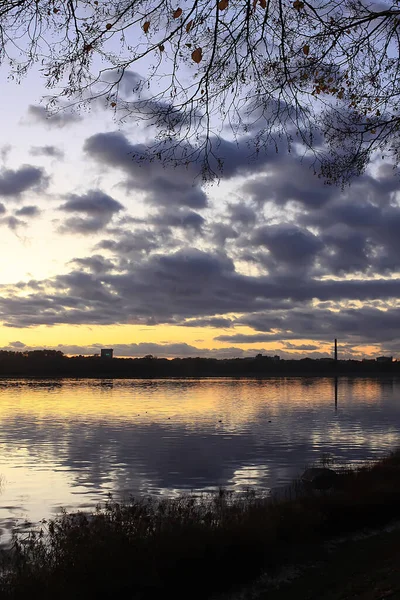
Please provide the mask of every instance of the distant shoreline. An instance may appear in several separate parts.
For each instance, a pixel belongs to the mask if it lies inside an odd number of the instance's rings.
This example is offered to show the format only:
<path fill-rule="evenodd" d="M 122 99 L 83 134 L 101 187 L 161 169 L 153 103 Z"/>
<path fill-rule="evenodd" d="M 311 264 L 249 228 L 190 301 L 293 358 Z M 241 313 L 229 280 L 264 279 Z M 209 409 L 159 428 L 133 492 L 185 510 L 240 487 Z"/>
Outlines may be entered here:
<path fill-rule="evenodd" d="M 51 378 L 142 379 L 191 378 L 248 378 L 267 379 L 273 377 L 365 377 L 400 376 L 400 362 L 392 361 L 392 357 L 383 357 L 377 361 L 365 361 L 322 359 L 281 360 L 278 356 L 271 357 L 259 354 L 253 358 L 216 359 L 199 357 L 166 359 L 148 355 L 142 358 L 112 358 L 112 350 L 110 349 L 111 356 L 81 356 L 67 357 L 61 351 L 47 350 L 22 352 L 0 351 L 0 378 L 22 377 Z"/>
<path fill-rule="evenodd" d="M 333 380 L 346 378 L 353 379 L 400 379 L 400 373 L 350 373 L 333 374 L 325 373 L 314 374 L 310 373 L 281 373 L 262 375 L 258 374 L 238 375 L 158 375 L 153 376 L 106 374 L 81 374 L 77 375 L 69 374 L 40 374 L 24 373 L 18 374 L 12 373 L 8 374 L 0 373 L 0 381 L 7 380 L 17 380 L 21 379 L 32 380 L 103 380 L 167 380 L 235 380 L 239 381 L 248 380 L 253 380 L 265 381 L 273 379 L 283 379 L 287 378 L 304 379 L 329 379 Z"/>

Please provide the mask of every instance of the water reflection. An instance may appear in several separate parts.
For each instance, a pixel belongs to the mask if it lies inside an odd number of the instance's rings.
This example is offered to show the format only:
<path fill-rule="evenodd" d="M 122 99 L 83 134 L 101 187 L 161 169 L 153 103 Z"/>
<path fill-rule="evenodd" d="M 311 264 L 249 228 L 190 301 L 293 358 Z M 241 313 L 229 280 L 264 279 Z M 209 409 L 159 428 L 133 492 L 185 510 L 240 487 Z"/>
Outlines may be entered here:
<path fill-rule="evenodd" d="M 335 408 L 335 412 L 337 412 L 338 404 L 338 377 L 335 377 L 334 380 L 334 396 Z"/>
<path fill-rule="evenodd" d="M 7 482 L 1 495 L 0 515 L 7 527 L 25 517 L 35 521 L 51 514 L 61 506 L 71 508 L 91 506 L 111 493 L 115 496 L 143 493 L 176 493 L 181 490 L 204 489 L 222 486 L 238 489 L 251 485 L 265 490 L 286 483 L 325 452 L 344 462 L 372 459 L 397 445 L 400 426 L 400 384 L 397 380 L 283 378 L 267 380 L 150 380 L 49 381 L 3 380 L 0 384 L 0 472 Z"/>

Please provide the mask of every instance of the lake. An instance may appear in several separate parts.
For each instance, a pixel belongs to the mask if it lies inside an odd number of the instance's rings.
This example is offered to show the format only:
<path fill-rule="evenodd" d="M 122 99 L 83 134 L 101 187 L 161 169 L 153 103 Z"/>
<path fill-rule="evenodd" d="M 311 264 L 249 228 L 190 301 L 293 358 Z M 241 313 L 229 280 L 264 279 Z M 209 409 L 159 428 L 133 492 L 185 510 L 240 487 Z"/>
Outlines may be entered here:
<path fill-rule="evenodd" d="M 112 494 L 115 499 L 128 498 L 130 494 L 176 494 L 183 491 L 216 489 L 220 485 L 237 491 L 252 486 L 264 491 L 286 484 L 309 464 L 317 462 L 327 452 L 340 463 L 358 463 L 380 457 L 399 444 L 400 422 L 400 379 L 338 379 L 336 401 L 334 379 L 273 378 L 265 380 L 208 379 L 204 380 L 0 380 L 0 513 L 1 541 L 6 540 L 12 528 L 28 520 L 35 522 L 53 515 L 63 507 L 71 510 L 91 508 Z"/>

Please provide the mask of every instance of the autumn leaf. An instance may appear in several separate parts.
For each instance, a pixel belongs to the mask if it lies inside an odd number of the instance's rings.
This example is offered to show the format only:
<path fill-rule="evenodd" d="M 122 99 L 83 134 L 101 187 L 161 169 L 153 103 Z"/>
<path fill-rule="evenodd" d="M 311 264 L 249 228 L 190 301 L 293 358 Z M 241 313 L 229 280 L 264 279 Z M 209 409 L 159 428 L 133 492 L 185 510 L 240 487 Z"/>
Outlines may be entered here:
<path fill-rule="evenodd" d="M 160 52 L 163 52 L 165 48 L 166 47 L 162 44 L 160 44 L 159 47 Z"/>
<path fill-rule="evenodd" d="M 112 28 L 112 24 L 108 23 L 106 25 L 106 29 L 109 30 Z"/>
<path fill-rule="evenodd" d="M 202 59 L 202 49 L 200 48 L 198 48 L 193 51 L 191 56 L 193 61 L 197 63 L 198 65 Z"/>
<path fill-rule="evenodd" d="M 113 107 L 113 109 L 116 105 L 116 102 L 112 101 L 114 102 L 111 102 L 111 107 Z"/>
<path fill-rule="evenodd" d="M 266 1 L 267 0 L 260 0 L 259 3 L 262 8 L 265 9 L 267 4 Z"/>
<path fill-rule="evenodd" d="M 173 18 L 175 19 L 179 18 L 182 14 L 182 10 L 183 9 L 179 8 L 175 10 L 173 14 Z"/>
<path fill-rule="evenodd" d="M 225 10 L 228 6 L 229 2 L 229 0 L 220 0 L 218 4 L 218 7 L 220 11 L 221 11 Z"/>
<path fill-rule="evenodd" d="M 146 34 L 148 32 L 150 25 L 150 21 L 146 21 L 143 25 L 143 30 Z"/>
<path fill-rule="evenodd" d="M 304 2 L 303 2 L 300 0 L 295 0 L 293 3 L 293 7 L 297 10 L 299 11 L 300 10 L 303 8 L 304 8 Z"/>
<path fill-rule="evenodd" d="M 307 56 L 308 56 L 310 49 L 309 45 L 307 44 L 305 44 L 302 49 L 304 54 Z"/>
<path fill-rule="evenodd" d="M 193 20 L 192 20 L 188 22 L 186 26 L 186 32 L 189 33 L 190 29 L 191 29 L 193 24 Z"/>

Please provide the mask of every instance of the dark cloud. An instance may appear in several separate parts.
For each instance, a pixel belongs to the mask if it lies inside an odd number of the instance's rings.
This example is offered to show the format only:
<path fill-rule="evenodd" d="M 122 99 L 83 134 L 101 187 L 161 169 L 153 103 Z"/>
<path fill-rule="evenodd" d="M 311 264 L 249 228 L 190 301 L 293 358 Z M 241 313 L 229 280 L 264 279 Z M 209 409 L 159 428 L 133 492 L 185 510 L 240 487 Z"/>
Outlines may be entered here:
<path fill-rule="evenodd" d="M 283 276 L 274 278 L 268 275 L 250 276 L 238 272 L 232 259 L 222 252 L 208 252 L 187 248 L 167 254 L 155 253 L 135 255 L 135 259 L 122 261 L 115 256 L 114 268 L 107 264 L 87 260 L 82 265 L 87 266 L 91 272 L 84 272 L 80 269 L 42 282 L 27 282 L 9 289 L 10 296 L 0 298 L 0 313 L 6 325 L 21 327 L 38 324 L 75 323 L 98 324 L 131 323 L 151 325 L 161 323 L 184 324 L 187 319 L 205 319 L 204 324 L 210 324 L 209 318 L 231 314 L 242 314 L 235 321 L 235 326 L 244 325 L 264 334 L 261 338 L 232 338 L 232 343 L 288 339 L 331 339 L 341 333 L 349 338 L 366 339 L 378 339 L 379 330 L 382 339 L 389 339 L 397 330 L 398 309 L 393 305 L 400 292 L 400 279 L 376 280 L 349 279 L 340 281 Z M 386 300 L 388 306 L 382 311 L 379 306 L 357 308 L 358 304 Z M 319 302 L 331 303 L 319 309 Z M 365 328 L 356 324 L 365 322 Z"/>
<path fill-rule="evenodd" d="M 282 223 L 278 225 L 265 226 L 254 231 L 253 244 L 265 246 L 269 251 L 274 260 L 278 263 L 288 263 L 297 267 L 307 265 L 313 262 L 318 252 L 321 248 L 323 244 L 318 237 L 309 231 L 292 224 Z"/>
<path fill-rule="evenodd" d="M 3 163 L 5 163 L 7 160 L 10 153 L 12 149 L 12 145 L 10 144 L 4 144 L 4 145 L 0 147 L 0 158 Z"/>
<path fill-rule="evenodd" d="M 219 247 L 224 247 L 225 243 L 231 240 L 235 240 L 239 238 L 239 234 L 237 230 L 232 226 L 225 223 L 212 223 L 210 227 L 211 231 L 210 239 Z"/>
<path fill-rule="evenodd" d="M 317 178 L 313 171 L 311 163 L 307 158 L 300 162 L 299 157 L 293 157 L 284 152 L 273 162 L 268 164 L 268 172 L 263 172 L 245 183 L 241 188 L 241 192 L 244 196 L 249 197 L 255 202 L 260 205 L 270 202 L 278 206 L 284 206 L 290 203 L 296 203 L 308 208 L 316 208 L 326 205 L 336 192 L 335 186 L 326 186 L 323 181 Z"/>
<path fill-rule="evenodd" d="M 190 165 L 185 169 L 166 169 L 161 161 L 151 157 L 151 153 L 145 145 L 133 144 L 121 133 L 117 132 L 97 134 L 87 139 L 84 148 L 88 155 L 101 165 L 117 168 L 125 173 L 125 186 L 129 189 L 136 189 L 144 193 L 148 201 L 155 205 L 164 206 L 184 206 L 195 209 L 200 209 L 207 206 L 207 197 L 199 184 L 194 183 L 196 175 L 194 167 Z"/>
<path fill-rule="evenodd" d="M 122 72 L 118 69 L 117 69 L 107 71 L 102 74 L 101 81 L 114 84 L 117 86 L 116 93 L 129 101 L 132 101 L 132 97 L 136 94 L 138 88 L 143 82 L 143 78 L 137 73 L 128 69 Z"/>
<path fill-rule="evenodd" d="M 66 219 L 60 228 L 60 232 L 65 233 L 88 235 L 100 232 L 107 226 L 109 220 L 102 217 L 85 218 L 77 217 L 73 217 Z"/>
<path fill-rule="evenodd" d="M 70 194 L 66 203 L 60 206 L 59 209 L 66 212 L 80 212 L 85 213 L 91 216 L 96 216 L 106 214 L 112 214 L 124 209 L 123 205 L 106 194 L 98 190 L 91 190 L 83 195 Z"/>
<path fill-rule="evenodd" d="M 57 113 L 50 113 L 44 106 L 30 105 L 28 108 L 28 118 L 27 123 L 32 124 L 45 124 L 49 127 L 60 128 L 76 123 L 82 120 L 81 116 L 66 108 L 65 109 L 61 108 Z"/>
<path fill-rule="evenodd" d="M 157 101 L 150 99 L 133 100 L 125 105 L 120 103 L 119 104 L 120 111 L 126 109 L 129 114 L 133 112 L 140 115 L 141 119 L 145 122 L 147 127 L 153 127 L 157 130 L 161 125 L 164 129 L 168 129 L 172 135 L 178 129 L 190 124 L 193 126 L 196 120 L 199 121 L 201 117 L 200 113 L 193 111 L 189 116 L 177 108 L 171 103 Z"/>
<path fill-rule="evenodd" d="M 358 190 L 350 190 L 344 195 L 337 194 L 325 208 L 299 214 L 297 219 L 300 224 L 317 230 L 321 245 L 319 261 L 323 274 L 331 274 L 364 273 L 370 275 L 397 273 L 400 268 L 400 243 L 398 233 L 400 225 L 400 207 L 394 200 L 393 191 L 390 185 L 383 185 L 380 195 L 372 186 L 358 184 Z"/>
<path fill-rule="evenodd" d="M 66 203 L 59 206 L 59 210 L 69 213 L 83 213 L 86 217 L 76 216 L 67 219 L 61 227 L 61 231 L 73 233 L 88 234 L 97 232 L 105 228 L 109 223 L 115 214 L 124 209 L 123 205 L 106 194 L 99 190 L 89 190 L 87 193 L 82 195 L 70 194 Z"/>
<path fill-rule="evenodd" d="M 28 206 L 24 206 L 19 209 L 15 211 L 15 215 L 17 216 L 34 217 L 39 215 L 41 211 L 40 210 L 37 206 L 33 205 L 26 205 Z"/>
<path fill-rule="evenodd" d="M 256 329 L 259 333 L 245 334 L 222 335 L 214 338 L 218 341 L 227 342 L 231 344 L 244 343 L 266 343 L 270 341 L 280 341 L 300 339 L 309 339 L 321 341 L 329 341 L 335 338 L 340 338 L 353 344 L 366 343 L 378 343 L 392 341 L 400 338 L 400 308 L 396 307 L 382 310 L 368 306 L 357 308 L 348 308 L 342 307 L 338 312 L 316 307 L 305 306 L 304 308 L 294 308 L 290 310 L 254 313 L 237 319 L 236 324 L 241 324 Z"/>
<path fill-rule="evenodd" d="M 0 314 L 6 326 L 21 327 L 42 324 L 170 324 L 191 327 L 230 328 L 217 339 L 229 345 L 286 342 L 285 349 L 288 353 L 319 352 L 317 343 L 340 337 L 353 344 L 382 342 L 388 347 L 400 337 L 398 300 L 400 292 L 400 204 L 397 191 L 398 183 L 387 168 L 375 165 L 373 173 L 362 175 L 350 188 L 343 190 L 325 184 L 314 175 L 307 157 L 301 162 L 279 146 L 280 153 L 268 150 L 259 160 L 251 161 L 245 138 L 237 145 L 221 139 L 215 150 L 223 159 L 222 180 L 241 176 L 234 194 L 210 203 L 200 180 L 195 178 L 199 162 L 168 168 L 151 154 L 151 146 L 132 142 L 120 132 L 95 134 L 86 140 L 84 150 L 103 172 L 111 170 L 120 175 L 119 185 L 144 197 L 149 210 L 132 216 L 120 202 L 98 190 L 67 196 L 59 208 L 65 219 L 60 229 L 74 233 L 102 233 L 91 257 L 76 258 L 68 273 L 42 281 L 33 281 L 8 287 L 0 301 Z M 182 156 L 190 149 L 182 141 Z M 24 215 L 25 206 L 14 215 Z"/>
<path fill-rule="evenodd" d="M 221 348 L 199 348 L 190 344 L 184 343 L 160 343 L 140 342 L 142 343 L 114 344 L 113 343 L 103 344 L 99 343 L 86 346 L 70 345 L 58 345 L 56 349 L 58 349 L 69 355 L 90 355 L 99 353 L 101 347 L 112 347 L 114 350 L 114 356 L 121 357 L 141 357 L 150 354 L 159 358 L 201 357 L 207 357 L 212 356 L 216 358 L 238 358 L 246 356 L 254 356 L 254 350 L 247 351 L 237 347 Z"/>
<path fill-rule="evenodd" d="M 285 349 L 301 351 L 315 351 L 319 350 L 319 346 L 312 344 L 293 344 L 288 342 L 283 345 Z"/>
<path fill-rule="evenodd" d="M 30 165 L 24 165 L 15 170 L 9 169 L 4 169 L 0 170 L 0 196 L 12 198 L 17 198 L 24 192 L 28 190 L 37 191 L 43 190 L 48 185 L 48 179 L 43 169 Z"/>
<path fill-rule="evenodd" d="M 130 255 L 139 254 L 145 254 L 162 248 L 165 250 L 169 247 L 176 247 L 177 241 L 172 239 L 172 235 L 170 231 L 165 229 L 154 231 L 150 229 L 141 229 L 131 232 L 127 231 L 123 231 L 112 239 L 105 239 L 98 243 L 97 248 L 111 251 L 123 259 Z"/>
<path fill-rule="evenodd" d="M 254 209 L 244 202 L 240 202 L 238 203 L 232 203 L 228 204 L 227 209 L 228 215 L 232 223 L 236 224 L 238 223 L 243 226 L 252 226 L 256 223 L 257 219 L 257 215 Z"/>
<path fill-rule="evenodd" d="M 0 203 L 0 215 L 5 214 L 6 212 L 6 208 L 3 203 Z"/>
<path fill-rule="evenodd" d="M 95 274 L 100 274 L 108 272 L 114 269 L 115 265 L 112 261 L 107 259 L 100 255 L 94 255 L 87 258 L 77 258 L 70 262 L 77 265 L 90 271 Z"/>
<path fill-rule="evenodd" d="M 185 209 L 180 209 L 173 211 L 164 211 L 149 219 L 149 222 L 158 225 L 173 227 L 179 227 L 184 229 L 188 228 L 199 232 L 206 221 L 199 213 Z"/>
<path fill-rule="evenodd" d="M 17 350 L 20 350 L 26 347 L 26 346 L 27 345 L 20 341 L 16 341 L 12 342 L 9 342 L 8 347 L 13 348 Z"/>
<path fill-rule="evenodd" d="M 224 328 L 228 328 L 233 327 L 234 321 L 230 319 L 221 317 L 210 317 L 212 318 L 195 319 L 189 320 L 184 322 L 183 325 L 187 327 L 203 327 Z"/>
<path fill-rule="evenodd" d="M 18 230 L 20 227 L 24 227 L 28 224 L 26 222 L 13 216 L 9 216 L 0 219 L 0 224 L 7 226 L 10 230 L 14 232 Z"/>
<path fill-rule="evenodd" d="M 64 158 L 64 152 L 55 146 L 51 145 L 47 145 L 43 146 L 34 146 L 30 148 L 30 154 L 33 156 L 45 156 L 53 158 L 62 159 Z"/>
<path fill-rule="evenodd" d="M 397 191 L 398 181 L 394 175 L 392 170 L 385 165 L 377 169 L 377 173 L 374 177 L 367 173 L 353 180 L 352 185 L 344 191 L 333 185 L 326 185 L 323 180 L 317 177 L 314 172 L 312 158 L 305 157 L 301 161 L 298 155 L 293 155 L 281 148 L 274 161 L 271 156 L 266 156 L 264 164 L 258 165 L 257 176 L 245 182 L 240 191 L 243 196 L 251 199 L 259 205 L 269 203 L 278 207 L 286 207 L 294 205 L 301 211 L 321 211 L 333 201 L 340 200 L 346 204 L 350 199 L 365 199 L 374 204 L 382 204 L 382 200 Z"/>

